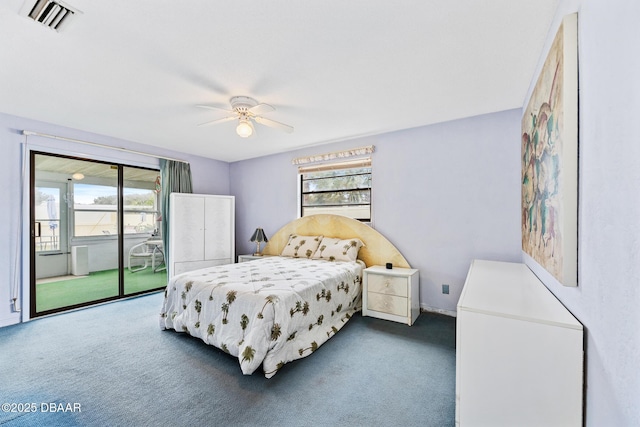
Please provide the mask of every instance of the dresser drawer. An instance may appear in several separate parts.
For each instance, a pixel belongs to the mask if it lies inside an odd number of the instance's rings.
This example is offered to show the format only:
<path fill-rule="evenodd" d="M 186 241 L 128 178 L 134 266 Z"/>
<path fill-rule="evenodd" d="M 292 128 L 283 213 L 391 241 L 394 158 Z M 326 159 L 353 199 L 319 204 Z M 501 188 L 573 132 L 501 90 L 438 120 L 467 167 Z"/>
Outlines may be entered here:
<path fill-rule="evenodd" d="M 368 291 L 388 295 L 393 295 L 406 298 L 408 295 L 408 281 L 406 277 L 397 277 L 385 275 L 373 274 L 368 274 Z"/>
<path fill-rule="evenodd" d="M 392 295 L 386 295 L 372 292 L 368 292 L 367 309 L 399 316 L 407 316 L 408 312 L 408 300 L 409 299 Z"/>

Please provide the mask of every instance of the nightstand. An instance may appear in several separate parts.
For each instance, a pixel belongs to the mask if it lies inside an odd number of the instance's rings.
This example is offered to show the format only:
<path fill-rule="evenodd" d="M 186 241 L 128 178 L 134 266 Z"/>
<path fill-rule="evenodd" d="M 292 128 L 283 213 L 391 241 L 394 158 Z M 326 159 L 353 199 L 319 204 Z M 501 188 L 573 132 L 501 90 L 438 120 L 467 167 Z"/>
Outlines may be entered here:
<path fill-rule="evenodd" d="M 238 263 L 243 262 L 259 259 L 269 256 L 270 255 L 256 255 L 248 254 L 244 254 L 242 255 L 238 255 Z"/>
<path fill-rule="evenodd" d="M 387 269 L 383 266 L 372 266 L 364 270 L 363 277 L 363 305 L 362 312 L 363 316 L 367 316 L 404 323 L 411 325 L 415 322 L 420 312 L 419 301 L 419 271 L 415 269 L 397 268 Z"/>

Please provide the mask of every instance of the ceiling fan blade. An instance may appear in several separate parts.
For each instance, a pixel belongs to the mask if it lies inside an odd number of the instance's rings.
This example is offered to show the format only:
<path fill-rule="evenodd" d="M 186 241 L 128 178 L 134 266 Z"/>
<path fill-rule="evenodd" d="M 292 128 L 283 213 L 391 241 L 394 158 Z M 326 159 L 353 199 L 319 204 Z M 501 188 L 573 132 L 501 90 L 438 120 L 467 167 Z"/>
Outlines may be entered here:
<path fill-rule="evenodd" d="M 225 122 L 238 119 L 237 118 L 237 116 L 228 116 L 223 118 L 210 121 L 199 124 L 198 126 L 204 126 L 216 124 Z"/>
<path fill-rule="evenodd" d="M 224 111 L 228 113 L 236 113 L 232 110 L 230 110 L 225 108 L 213 106 L 205 105 L 195 105 L 200 108 L 215 110 L 218 111 Z"/>
<path fill-rule="evenodd" d="M 248 109 L 248 111 L 254 115 L 259 115 L 275 111 L 275 109 L 273 106 L 266 104 L 263 103 L 256 105 Z"/>
<path fill-rule="evenodd" d="M 258 117 L 254 117 L 254 120 L 258 123 L 274 128 L 282 130 L 288 133 L 292 133 L 294 129 L 293 127 L 276 121 L 257 116 Z"/>

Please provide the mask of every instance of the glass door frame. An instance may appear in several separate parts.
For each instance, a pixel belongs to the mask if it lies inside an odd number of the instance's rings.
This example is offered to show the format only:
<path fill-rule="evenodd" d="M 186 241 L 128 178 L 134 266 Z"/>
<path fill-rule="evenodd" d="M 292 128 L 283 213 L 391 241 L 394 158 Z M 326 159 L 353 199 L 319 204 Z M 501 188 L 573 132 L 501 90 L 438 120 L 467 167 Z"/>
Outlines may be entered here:
<path fill-rule="evenodd" d="M 124 254 L 124 197 L 123 191 L 124 187 L 124 169 L 130 167 L 155 171 L 159 174 L 159 170 L 154 168 L 127 164 L 118 161 L 100 160 L 80 157 L 31 149 L 25 152 L 25 156 L 28 156 L 29 168 L 29 176 L 27 193 L 28 219 L 25 230 L 28 234 L 28 248 L 29 258 L 28 262 L 29 280 L 28 290 L 29 294 L 29 318 L 33 319 L 47 315 L 102 303 L 135 296 L 160 290 L 165 286 L 133 293 L 125 294 L 124 271 L 127 267 Z M 36 311 L 36 258 L 35 207 L 36 169 L 35 160 L 38 155 L 57 157 L 72 160 L 83 161 L 117 166 L 117 223 L 118 232 L 117 243 L 118 275 L 118 295 L 110 297 L 39 312 Z M 72 212 L 68 212 L 67 221 L 69 227 L 73 226 Z M 69 230 L 68 235 L 74 234 Z"/>

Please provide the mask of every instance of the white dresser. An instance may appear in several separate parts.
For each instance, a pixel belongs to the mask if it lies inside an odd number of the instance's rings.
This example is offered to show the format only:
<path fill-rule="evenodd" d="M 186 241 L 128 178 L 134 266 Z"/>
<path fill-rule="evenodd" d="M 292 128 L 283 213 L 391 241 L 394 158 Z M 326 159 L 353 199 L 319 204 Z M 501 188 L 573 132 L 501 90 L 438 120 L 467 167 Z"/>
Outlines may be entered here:
<path fill-rule="evenodd" d="M 171 193 L 170 198 L 169 249 L 168 278 L 181 273 L 217 265 L 233 263 L 235 256 L 235 196 L 225 196 L 183 193 Z"/>
<path fill-rule="evenodd" d="M 419 303 L 419 273 L 418 269 L 397 268 L 387 269 L 382 266 L 372 266 L 363 271 L 363 302 L 362 315 L 369 316 L 413 325 L 420 312 Z"/>
<path fill-rule="evenodd" d="M 524 264 L 473 260 L 457 308 L 456 355 L 456 426 L 582 426 L 583 380 L 583 327 Z"/>

